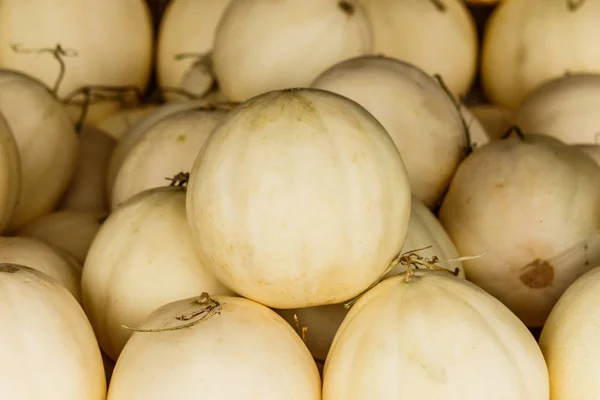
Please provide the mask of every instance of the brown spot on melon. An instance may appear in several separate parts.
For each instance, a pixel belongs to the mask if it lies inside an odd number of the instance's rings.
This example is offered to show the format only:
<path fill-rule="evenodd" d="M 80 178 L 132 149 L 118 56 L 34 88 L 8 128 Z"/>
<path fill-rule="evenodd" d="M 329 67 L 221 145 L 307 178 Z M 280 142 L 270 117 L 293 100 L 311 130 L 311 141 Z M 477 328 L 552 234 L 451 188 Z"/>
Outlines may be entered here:
<path fill-rule="evenodd" d="M 554 277 L 554 267 L 547 261 L 539 259 L 536 259 L 532 262 L 524 267 L 524 271 L 520 277 L 521 281 L 527 286 L 533 289 L 540 289 L 548 287 L 552 284 Z"/>

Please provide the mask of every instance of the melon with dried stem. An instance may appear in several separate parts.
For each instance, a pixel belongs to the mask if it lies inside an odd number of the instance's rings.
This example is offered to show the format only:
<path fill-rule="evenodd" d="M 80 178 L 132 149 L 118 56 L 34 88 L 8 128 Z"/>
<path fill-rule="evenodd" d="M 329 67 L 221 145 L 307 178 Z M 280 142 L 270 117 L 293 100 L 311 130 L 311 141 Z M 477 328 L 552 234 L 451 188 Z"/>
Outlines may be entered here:
<path fill-rule="evenodd" d="M 596 144 L 600 129 L 600 116 L 598 112 L 600 105 L 600 73 L 596 74 L 571 74 L 551 80 L 530 93 L 515 111 L 514 121 L 525 133 L 542 133 L 556 138 L 568 144 Z"/>
<path fill-rule="evenodd" d="M 122 324 L 137 325 L 159 306 L 169 302 L 189 297 L 203 291 L 219 294 L 233 293 L 220 283 L 208 270 L 196 250 L 186 218 L 185 209 L 185 192 L 183 187 L 164 187 L 143 192 L 135 196 L 111 213 L 94 238 L 85 261 L 82 279 L 83 303 L 102 348 L 113 360 L 117 358 L 132 332 L 120 329 Z"/>
<path fill-rule="evenodd" d="M 266 2 L 262 0 L 232 0 L 220 21 L 216 31 L 213 52 L 213 68 L 221 89 L 228 99 L 234 101 L 244 101 L 268 91 L 296 87 L 306 87 L 326 68 L 345 59 L 370 53 L 372 49 L 371 26 L 359 0 L 287 0 Z"/>
<path fill-rule="evenodd" d="M 401 248 L 408 228 L 411 196 L 407 172 L 401 157 L 392 139 L 378 121 L 357 103 L 331 92 L 314 89 L 296 89 L 269 92 L 252 99 L 230 112 L 217 126 L 199 153 L 191 173 L 187 194 L 187 216 L 199 250 L 206 264 L 221 281 L 239 294 L 271 307 L 296 308 L 339 303 L 357 294 L 383 273 L 389 262 Z"/>
<path fill-rule="evenodd" d="M 82 265 L 66 253 L 60 250 L 35 238 L 14 236 L 12 237 L 0 237 L 0 263 L 6 263 L 23 265 L 44 273 L 51 277 L 66 288 L 75 298 L 79 302 L 81 302 L 81 285 L 80 285 Z"/>
<path fill-rule="evenodd" d="M 445 191 L 456 168 L 467 153 L 469 138 L 457 104 L 452 96 L 433 78 L 415 66 L 396 59 L 377 56 L 364 56 L 347 60 L 333 66 L 325 71 L 312 83 L 312 87 L 337 93 L 357 102 L 367 109 L 384 127 L 392 138 L 401 155 L 409 175 L 412 193 L 429 207 L 433 206 Z"/>
<path fill-rule="evenodd" d="M 79 135 L 78 157 L 74 175 L 57 208 L 61 210 L 69 210 L 100 214 L 108 211 L 109 207 L 105 184 L 109 161 L 116 143 L 114 139 L 97 128 L 84 126 Z"/>
<path fill-rule="evenodd" d="M 600 184 L 600 167 L 578 149 L 548 136 L 540 135 L 524 135 L 517 129 L 515 134 L 493 142 L 476 151 L 462 163 L 453 179 L 440 211 L 440 219 L 461 255 L 484 255 L 462 263 L 469 279 L 502 301 L 529 326 L 536 327 L 541 326 L 560 295 L 576 278 L 600 261 Z"/>
<path fill-rule="evenodd" d="M 18 201 L 8 225 L 9 230 L 15 230 L 32 220 L 52 211 L 67 188 L 75 171 L 78 145 L 78 138 L 73 125 L 65 109 L 39 81 L 17 72 L 0 69 L 0 109 L 10 127 L 18 148 L 21 167 L 21 182 Z"/>
<path fill-rule="evenodd" d="M 85 102 L 85 88 L 91 88 L 91 105 L 86 116 L 86 122 L 93 123 L 120 108 L 122 97 L 117 89 L 133 89 L 142 92 L 149 81 L 152 59 L 153 35 L 149 9 L 143 0 L 104 0 L 100 2 L 93 0 L 38 0 L 33 8 L 30 3 L 19 0 L 3 0 L 0 4 L 0 67 L 17 70 L 40 79 L 62 99 L 79 92 L 69 103 L 73 104 L 73 117 L 78 118 L 82 111 L 81 104 Z M 61 58 L 61 63 L 55 60 Z"/>
<path fill-rule="evenodd" d="M 155 110 L 160 106 L 156 104 L 147 104 L 136 107 L 127 108 L 114 113 L 107 117 L 97 122 L 94 126 L 104 132 L 118 142 L 136 122 Z"/>
<path fill-rule="evenodd" d="M 173 0 L 168 4 L 161 21 L 158 35 L 157 50 L 157 67 L 158 83 L 163 92 L 163 97 L 168 100 L 176 98 L 177 89 L 185 89 L 186 78 L 191 74 L 195 74 L 194 87 L 187 91 L 192 95 L 200 96 L 208 92 L 215 83 L 212 68 L 211 54 L 216 28 L 230 0 Z"/>
<path fill-rule="evenodd" d="M 482 50 L 481 75 L 483 87 L 488 97 L 493 103 L 513 109 L 519 106 L 528 95 L 544 83 L 568 73 L 592 72 L 600 74 L 600 49 L 596 44 L 596 39 L 600 34 L 600 2 L 592 0 L 511 0 L 501 2 L 491 15 L 486 24 Z"/>
<path fill-rule="evenodd" d="M 600 311 L 597 305 L 600 301 L 600 268 L 596 267 L 577 279 L 565 292 L 558 301 L 549 316 L 540 336 L 539 344 L 545 357 L 548 367 L 550 379 L 550 392 L 552 400 L 592 400 L 596 399 L 600 390 L 600 383 L 597 378 L 597 372 L 600 368 L 600 347 L 596 339 L 600 334 Z"/>
<path fill-rule="evenodd" d="M 20 157 L 18 147 L 12 131 L 0 109 L 0 232 L 4 231 L 11 219 L 19 198 L 22 178 Z"/>
<path fill-rule="evenodd" d="M 122 135 L 112 153 L 108 168 L 106 180 L 108 199 L 112 198 L 112 191 L 117 174 L 129 151 L 138 142 L 140 138 L 144 136 L 146 131 L 150 129 L 159 122 L 171 115 L 183 111 L 190 110 L 195 108 L 207 106 L 209 102 L 202 100 L 195 101 L 175 102 L 164 104 L 136 119 L 129 129 Z M 168 177 L 168 175 L 163 175 L 163 177 Z"/>
<path fill-rule="evenodd" d="M 466 95 L 471 87 L 475 78 L 478 52 L 478 42 L 475 22 L 462 0 L 361 0 L 373 27 L 373 52 L 406 61 L 417 66 L 432 75 L 437 74 L 441 75 L 451 92 L 460 98 Z"/>
<path fill-rule="evenodd" d="M 79 263 L 83 264 L 92 241 L 100 227 L 106 216 L 105 214 L 96 214 L 92 213 L 66 210 L 67 211 L 57 211 L 43 216 L 30 222 L 17 231 L 17 235 L 22 236 L 35 238 L 61 249 L 65 251 L 75 258 Z"/>
<path fill-rule="evenodd" d="M 336 335 L 325 364 L 323 379 L 323 400 L 391 399 L 498 400 L 547 400 L 549 396 L 548 372 L 541 351 L 532 335 L 519 319 L 496 299 L 470 282 L 452 276 L 445 272 L 418 270 L 406 275 L 401 275 L 386 279 L 361 297 L 350 310 Z"/>
<path fill-rule="evenodd" d="M 262 305 L 244 298 L 223 296 L 211 296 L 204 292 L 200 297 L 186 299 L 166 304 L 152 313 L 141 326 L 133 327 L 136 331 L 125 347 L 115 366 L 107 400 L 156 399 L 174 398 L 182 400 L 202 399 L 211 400 L 253 398 L 264 400 L 321 400 L 321 381 L 317 367 L 305 345 L 292 328 L 273 311 Z M 235 376 L 235 384 L 230 380 Z"/>
<path fill-rule="evenodd" d="M 456 248 L 440 223 L 432 212 L 421 202 L 413 196 L 411 203 L 411 213 L 408 231 L 401 254 L 409 254 L 416 251 L 422 258 L 432 260 L 436 257 L 434 264 L 453 272 L 461 278 L 465 277 L 460 257 Z M 295 309 L 276 309 L 276 312 L 293 326 L 300 330 L 305 329 L 306 344 L 314 358 L 324 364 L 324 362 L 334 337 L 348 310 L 343 304 L 330 305 Z M 384 275 L 387 277 L 402 274 L 407 268 L 401 264 L 396 264 Z"/>
<path fill-rule="evenodd" d="M 92 329 L 81 307 L 67 290 L 46 274 L 27 267 L 11 264 L 0 264 L 0 296 L 3 300 L 0 306 L 0 337 L 4 338 L 0 343 L 0 353 L 3 361 L 0 370 L 0 393 L 2 398 L 14 400 L 36 399 L 55 400 L 104 400 L 106 395 L 106 383 L 101 354 Z"/>
<path fill-rule="evenodd" d="M 171 177 L 182 171 L 188 171 L 192 168 L 194 161 L 202 146 L 220 120 L 229 112 L 225 109 L 210 109 L 201 107 L 171 114 L 158 122 L 136 138 L 135 143 L 131 142 L 118 170 L 111 193 L 110 206 L 113 210 L 120 204 L 137 194 L 148 189 L 164 186 L 167 182 L 165 177 Z"/>

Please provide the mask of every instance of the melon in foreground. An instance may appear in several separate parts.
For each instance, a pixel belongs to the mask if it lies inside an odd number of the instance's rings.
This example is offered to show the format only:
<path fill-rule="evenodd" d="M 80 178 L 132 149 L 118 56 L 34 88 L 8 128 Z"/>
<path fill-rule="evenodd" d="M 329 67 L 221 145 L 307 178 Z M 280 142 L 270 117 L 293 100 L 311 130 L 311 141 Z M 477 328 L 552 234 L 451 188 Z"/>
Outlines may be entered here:
<path fill-rule="evenodd" d="M 81 280 L 84 307 L 93 326 L 103 351 L 115 361 L 132 332 L 120 329 L 121 324 L 135 325 L 141 323 L 150 313 L 163 304 L 192 296 L 203 291 L 218 294 L 232 294 L 207 269 L 197 253 L 186 218 L 185 209 L 186 194 L 181 187 L 162 187 L 145 191 L 135 196 L 111 213 L 94 238 L 87 255 Z"/>
<path fill-rule="evenodd" d="M 210 297 L 206 292 L 202 296 L 169 303 L 153 312 L 138 330 L 149 330 L 150 332 L 135 332 L 125 347 L 117 362 L 112 376 L 108 400 L 155 400 L 171 398 L 182 400 L 260 399 L 265 400 L 321 400 L 321 381 L 317 367 L 304 343 L 292 328 L 273 311 L 264 306 L 244 298 L 223 296 Z"/>
<path fill-rule="evenodd" d="M 454 273 L 461 278 L 465 276 L 458 252 L 442 225 L 432 212 L 421 202 L 413 196 L 411 203 L 411 213 L 408 231 L 401 254 L 409 254 L 415 251 L 421 257 L 433 260 L 435 256 L 439 261 L 437 265 Z M 319 362 L 324 363 L 330 347 L 336 333 L 348 311 L 343 304 L 329 305 L 296 309 L 277 309 L 276 312 L 297 329 L 306 329 L 305 339 L 306 344 L 314 358 Z M 407 270 L 403 264 L 398 264 L 385 275 L 388 276 L 398 275 Z"/>
<path fill-rule="evenodd" d="M 597 399 L 600 388 L 597 373 L 600 369 L 600 346 L 597 339 L 600 334 L 600 274 L 600 268 L 595 268 L 582 276 L 565 291 L 550 314 L 542 331 L 539 343 L 547 362 L 550 376 L 551 395 L 553 400 L 590 400 Z"/>
<path fill-rule="evenodd" d="M 0 398 L 14 400 L 44 399 L 49 400 L 104 400 L 106 393 L 106 382 L 101 353 L 95 338 L 94 333 L 81 307 L 70 293 L 61 285 L 47 275 L 24 266 L 2 263 L 0 267 L 0 296 L 3 300 L 0 306 L 0 352 L 2 359 L 0 366 Z"/>
<path fill-rule="evenodd" d="M 408 228 L 411 198 L 408 176 L 400 155 L 389 135 L 377 120 L 356 102 L 330 92 L 313 89 L 296 89 L 264 93 L 241 105 L 221 120 L 199 153 L 191 173 L 187 194 L 187 217 L 199 251 L 205 262 L 218 279 L 237 293 L 271 307 L 291 308 L 340 303 L 358 294 L 378 278 L 401 249 Z"/>
<path fill-rule="evenodd" d="M 412 278 L 408 275 L 400 275 L 387 279 L 361 297 L 350 310 L 335 337 L 325 364 L 323 380 L 323 400 L 404 399 L 453 400 L 549 400 L 548 372 L 541 351 L 532 335 L 519 319 L 497 300 L 473 284 L 444 272 L 417 270 Z"/>

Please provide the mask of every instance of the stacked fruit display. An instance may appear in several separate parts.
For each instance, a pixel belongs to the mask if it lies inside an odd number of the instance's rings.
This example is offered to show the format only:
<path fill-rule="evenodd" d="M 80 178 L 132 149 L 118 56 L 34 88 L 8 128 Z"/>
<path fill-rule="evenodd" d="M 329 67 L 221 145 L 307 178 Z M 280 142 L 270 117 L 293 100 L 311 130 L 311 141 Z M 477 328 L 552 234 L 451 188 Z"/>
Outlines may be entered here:
<path fill-rule="evenodd" d="M 1 0 L 0 5 L 0 333 L 0 399 L 95 400 L 207 399 L 316 400 L 416 399 L 447 400 L 597 400 L 600 356 L 600 181 L 600 50 L 594 41 L 600 33 L 600 0 L 148 0 Z"/>

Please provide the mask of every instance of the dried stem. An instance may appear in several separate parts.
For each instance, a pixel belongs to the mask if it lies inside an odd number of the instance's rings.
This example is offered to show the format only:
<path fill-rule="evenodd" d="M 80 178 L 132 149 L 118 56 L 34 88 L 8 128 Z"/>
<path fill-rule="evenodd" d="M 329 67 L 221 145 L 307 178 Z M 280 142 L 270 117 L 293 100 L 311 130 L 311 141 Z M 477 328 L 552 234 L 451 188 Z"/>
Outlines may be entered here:
<path fill-rule="evenodd" d="M 172 183 L 169 184 L 170 187 L 176 187 L 187 188 L 187 185 L 189 180 L 190 174 L 185 172 L 180 172 L 173 177 L 171 178 L 164 178 Z"/>
<path fill-rule="evenodd" d="M 56 96 L 65 75 L 66 69 L 66 65 L 62 57 L 74 57 L 78 55 L 77 50 L 63 48 L 61 44 L 56 44 L 55 48 L 26 48 L 19 44 L 12 44 L 11 49 L 16 52 L 21 53 L 37 53 L 35 54 L 49 53 L 56 59 L 59 64 L 59 74 L 56 79 L 51 92 Z"/>
<path fill-rule="evenodd" d="M 20 265 L 7 263 L 0 263 L 0 273 L 14 273 L 20 270 Z"/>
<path fill-rule="evenodd" d="M 75 105 L 81 107 L 81 113 L 76 124 L 76 130 L 80 131 L 82 127 L 89 110 L 90 105 L 102 102 L 119 102 L 122 107 L 126 107 L 128 103 L 126 100 L 128 94 L 133 95 L 134 99 L 133 103 L 140 103 L 143 95 L 137 86 L 116 86 L 94 85 L 88 85 L 75 90 L 61 100 L 65 105 Z M 81 100 L 76 98 L 82 96 Z"/>
<path fill-rule="evenodd" d="M 307 335 L 308 327 L 302 326 L 301 325 L 298 317 L 296 313 L 294 313 L 293 320 L 294 318 L 295 327 L 296 331 L 301 338 L 306 345 L 307 341 Z"/>
<path fill-rule="evenodd" d="M 412 269 L 419 269 L 420 267 L 447 272 L 457 276 L 459 272 L 459 268 L 456 268 L 452 271 L 439 266 L 438 264 L 461 260 L 466 258 L 460 258 L 444 261 L 440 261 L 435 255 L 431 260 L 418 255 L 417 252 L 429 249 L 433 246 L 429 246 L 424 248 L 414 250 L 399 254 L 390 262 L 387 268 L 380 277 L 367 288 L 357 296 L 343 305 L 348 310 L 361 297 L 370 290 L 382 281 L 387 274 L 399 265 L 404 265 L 406 268 L 406 274 L 405 281 L 410 282 L 414 280 L 415 276 Z M 478 258 L 482 256 L 474 256 Z"/>
<path fill-rule="evenodd" d="M 440 74 L 435 74 L 434 77 L 437 81 L 448 97 L 452 102 L 455 106 L 459 115 L 467 143 L 465 151 L 465 157 L 472 153 L 473 149 L 473 146 L 469 127 L 464 117 L 460 107 L 460 102 L 456 100 L 456 99 L 447 86 L 444 81 Z"/>
<path fill-rule="evenodd" d="M 184 329 L 192 327 L 210 318 L 215 315 L 220 315 L 222 311 L 222 307 L 220 303 L 210 297 L 208 293 L 203 292 L 194 303 L 202 307 L 197 310 L 179 315 L 175 319 L 179 321 L 192 321 L 185 324 L 164 328 L 150 329 L 132 328 L 122 324 L 122 329 L 130 330 L 135 332 L 152 333 L 172 331 Z"/>

